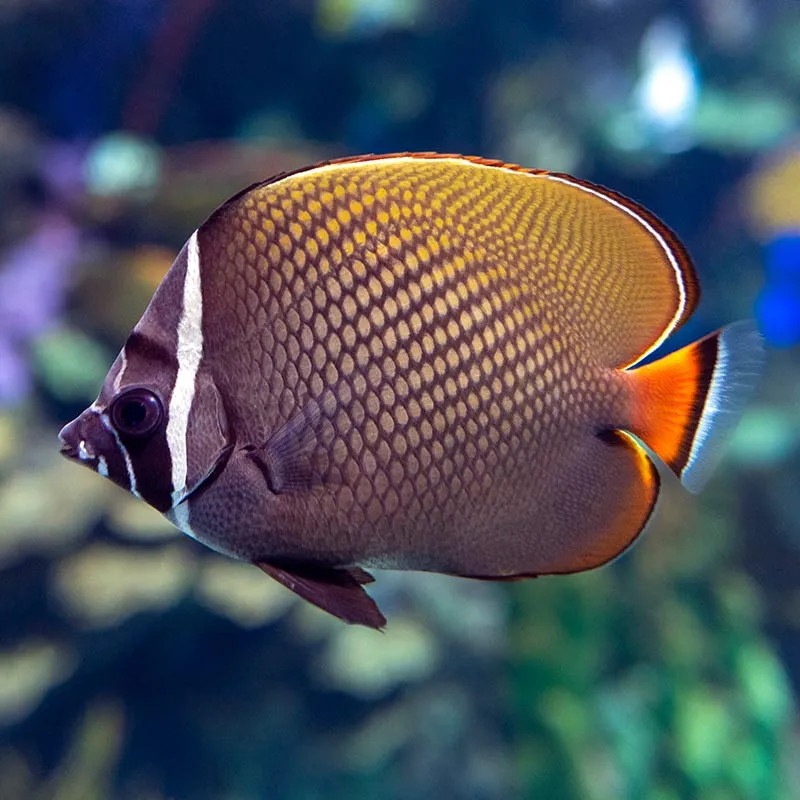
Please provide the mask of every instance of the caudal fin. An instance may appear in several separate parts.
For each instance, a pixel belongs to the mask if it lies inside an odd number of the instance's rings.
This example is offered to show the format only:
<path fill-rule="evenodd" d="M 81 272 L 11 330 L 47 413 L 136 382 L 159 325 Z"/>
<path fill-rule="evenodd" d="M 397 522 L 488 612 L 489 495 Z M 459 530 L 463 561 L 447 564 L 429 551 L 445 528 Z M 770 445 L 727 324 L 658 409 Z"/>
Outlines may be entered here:
<path fill-rule="evenodd" d="M 659 360 L 631 371 L 636 395 L 634 421 L 630 429 L 673 470 L 686 488 L 693 492 L 699 491 L 708 479 L 720 456 L 724 439 L 737 422 L 759 377 L 764 359 L 762 340 L 751 320 L 734 323 Z"/>

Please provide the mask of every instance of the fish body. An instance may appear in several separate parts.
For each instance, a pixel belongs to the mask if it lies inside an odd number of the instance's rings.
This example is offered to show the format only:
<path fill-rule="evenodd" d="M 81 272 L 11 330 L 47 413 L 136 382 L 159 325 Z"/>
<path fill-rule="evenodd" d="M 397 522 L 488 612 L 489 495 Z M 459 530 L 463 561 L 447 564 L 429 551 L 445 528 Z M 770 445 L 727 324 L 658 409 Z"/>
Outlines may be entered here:
<path fill-rule="evenodd" d="M 380 627 L 385 621 L 362 587 L 372 579 L 361 567 L 423 570 L 494 579 L 580 571 L 608 562 L 632 544 L 651 516 L 660 488 L 653 452 L 692 489 L 700 488 L 759 371 L 761 343 L 750 323 L 735 324 L 658 361 L 634 368 L 690 316 L 700 292 L 689 256 L 675 235 L 655 215 L 621 195 L 575 178 L 468 157 L 405 154 L 330 162 L 253 185 L 226 202 L 190 237 L 116 359 L 94 404 L 60 432 L 64 453 L 112 479 L 162 512 L 184 532 L 222 553 L 253 562 L 297 593 L 345 620 Z"/>

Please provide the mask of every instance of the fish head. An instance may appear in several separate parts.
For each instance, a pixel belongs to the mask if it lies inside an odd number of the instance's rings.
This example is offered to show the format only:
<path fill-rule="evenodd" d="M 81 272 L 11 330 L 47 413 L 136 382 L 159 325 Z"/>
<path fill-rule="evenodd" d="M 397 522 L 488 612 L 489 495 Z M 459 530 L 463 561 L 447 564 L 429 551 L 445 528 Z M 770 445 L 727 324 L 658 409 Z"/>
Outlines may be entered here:
<path fill-rule="evenodd" d="M 228 422 L 221 394 L 211 373 L 202 360 L 202 340 L 193 343 L 194 350 L 188 356 L 194 368 L 185 370 L 186 352 L 178 352 L 182 344 L 177 330 L 182 321 L 180 292 L 186 269 L 186 251 L 184 247 L 109 371 L 95 402 L 61 430 L 59 435 L 62 455 L 92 469 L 167 514 L 213 476 L 232 449 Z"/>
<path fill-rule="evenodd" d="M 185 499 L 212 476 L 231 449 L 227 419 L 220 394 L 211 375 L 205 372 L 197 373 L 187 419 L 179 399 L 172 403 L 175 376 L 157 360 L 149 362 L 146 355 L 137 355 L 136 340 L 131 338 L 111 369 L 95 402 L 59 432 L 61 453 L 69 459 L 88 467 L 144 500 L 161 512 L 166 512 Z M 124 372 L 133 379 L 118 381 L 123 361 L 127 361 Z"/>

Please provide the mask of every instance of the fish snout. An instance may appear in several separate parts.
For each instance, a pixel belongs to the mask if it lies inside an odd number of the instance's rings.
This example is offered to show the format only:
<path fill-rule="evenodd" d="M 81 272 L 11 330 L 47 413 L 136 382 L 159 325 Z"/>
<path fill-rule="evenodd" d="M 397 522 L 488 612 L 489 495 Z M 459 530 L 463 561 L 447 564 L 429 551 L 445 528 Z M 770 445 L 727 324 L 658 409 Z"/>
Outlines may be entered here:
<path fill-rule="evenodd" d="M 60 446 L 60 453 L 70 460 L 74 460 L 86 463 L 95 460 L 95 454 L 85 440 L 83 432 L 82 418 L 79 417 L 74 420 L 63 427 L 58 435 Z"/>
<path fill-rule="evenodd" d="M 78 445 L 77 426 L 78 420 L 76 419 L 64 426 L 61 430 L 58 435 L 60 446 L 60 453 L 66 457 L 72 459 L 78 459 Z"/>

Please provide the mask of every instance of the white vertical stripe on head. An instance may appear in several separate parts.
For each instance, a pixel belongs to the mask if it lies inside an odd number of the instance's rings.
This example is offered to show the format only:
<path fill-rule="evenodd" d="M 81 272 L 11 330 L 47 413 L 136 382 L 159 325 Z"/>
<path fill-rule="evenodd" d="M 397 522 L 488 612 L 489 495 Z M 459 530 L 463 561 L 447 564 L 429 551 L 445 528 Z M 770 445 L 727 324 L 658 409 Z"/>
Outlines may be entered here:
<path fill-rule="evenodd" d="M 196 230 L 187 242 L 187 260 L 183 291 L 182 309 L 177 332 L 177 374 L 170 400 L 166 436 L 172 464 L 172 503 L 174 509 L 186 495 L 188 455 L 187 437 L 189 416 L 195 392 L 195 382 L 203 351 L 202 318 L 202 299 L 198 235 Z"/>
<path fill-rule="evenodd" d="M 97 473 L 106 478 L 109 476 L 108 467 L 106 459 L 102 455 L 98 456 Z"/>
<path fill-rule="evenodd" d="M 114 395 L 118 392 L 127 366 L 127 355 L 124 345 L 120 353 L 121 364 L 114 381 L 113 386 Z"/>
<path fill-rule="evenodd" d="M 142 499 L 138 489 L 136 478 L 131 458 L 129 453 L 121 440 L 117 431 L 104 414 L 97 412 L 102 424 L 112 435 L 123 458 L 125 465 L 129 483 L 129 491 L 138 498 Z M 98 464 L 98 472 L 99 470 L 99 462 Z"/>
<path fill-rule="evenodd" d="M 196 540 L 198 539 L 191 527 L 190 520 L 190 509 L 188 503 L 179 503 L 167 515 L 180 531 Z"/>

